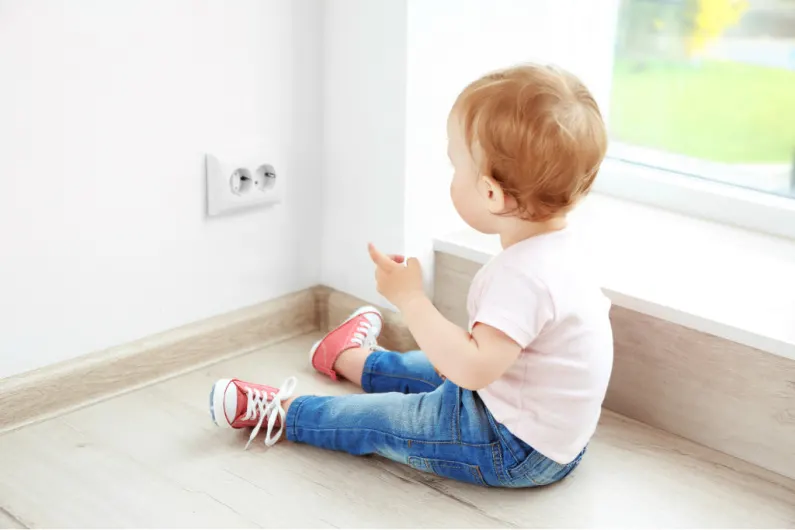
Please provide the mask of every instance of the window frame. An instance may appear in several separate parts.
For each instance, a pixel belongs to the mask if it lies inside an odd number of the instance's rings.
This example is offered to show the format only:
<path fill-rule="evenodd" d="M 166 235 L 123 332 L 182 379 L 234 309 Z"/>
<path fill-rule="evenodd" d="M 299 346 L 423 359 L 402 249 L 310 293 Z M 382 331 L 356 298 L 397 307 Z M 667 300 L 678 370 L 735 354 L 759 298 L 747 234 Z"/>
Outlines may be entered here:
<path fill-rule="evenodd" d="M 594 191 L 620 198 L 681 213 L 687 215 L 795 240 L 795 199 L 710 180 L 699 176 L 650 165 L 642 160 L 634 160 L 609 152 L 594 185 Z"/>
<path fill-rule="evenodd" d="M 726 182 L 727 178 L 712 178 L 717 176 L 713 170 L 709 171 L 710 175 L 693 171 L 691 164 L 682 164 L 677 154 L 658 151 L 652 156 L 644 156 L 641 152 L 645 147 L 620 142 L 610 138 L 610 146 L 593 189 L 599 193 L 703 219 L 783 238 L 795 240 L 795 187 L 790 197 Z M 616 53 L 614 48 L 610 60 L 610 72 L 605 102 L 602 106 L 605 118 L 609 123 L 609 109 L 613 105 L 612 90 Z M 618 27 L 621 14 L 621 1 L 614 3 L 614 30 Z M 614 46 L 619 35 L 614 32 Z M 792 166 L 795 173 L 795 159 Z"/>

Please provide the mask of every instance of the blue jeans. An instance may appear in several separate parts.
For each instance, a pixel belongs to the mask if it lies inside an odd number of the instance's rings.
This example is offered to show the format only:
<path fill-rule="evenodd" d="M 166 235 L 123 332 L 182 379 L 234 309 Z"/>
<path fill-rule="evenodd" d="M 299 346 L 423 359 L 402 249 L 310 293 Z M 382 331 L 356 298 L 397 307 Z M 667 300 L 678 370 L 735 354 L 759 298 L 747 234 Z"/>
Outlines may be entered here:
<path fill-rule="evenodd" d="M 477 394 L 440 378 L 422 352 L 399 353 L 376 351 L 366 361 L 361 382 L 366 394 L 331 397 L 304 396 L 295 399 L 288 410 L 285 432 L 289 440 L 357 455 L 377 454 L 420 470 L 448 478 L 484 486 L 517 488 L 541 486 L 556 482 L 568 475 L 581 461 L 582 453 L 571 463 L 564 465 L 552 461 L 515 436 L 495 420 Z"/>

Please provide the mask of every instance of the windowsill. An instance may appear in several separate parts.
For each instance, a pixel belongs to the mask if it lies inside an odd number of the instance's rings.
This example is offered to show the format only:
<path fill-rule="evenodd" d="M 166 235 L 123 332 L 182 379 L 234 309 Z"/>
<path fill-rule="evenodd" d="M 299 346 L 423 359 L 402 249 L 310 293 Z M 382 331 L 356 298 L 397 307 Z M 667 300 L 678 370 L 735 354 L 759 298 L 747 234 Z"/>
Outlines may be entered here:
<path fill-rule="evenodd" d="M 684 175 L 691 177 L 695 176 L 710 181 L 786 197 L 790 197 L 793 192 L 792 185 L 791 163 L 749 164 L 732 164 L 709 161 L 650 148 L 624 144 L 619 142 L 612 142 L 607 156 L 611 159 L 634 165 L 633 169 L 637 171 L 639 166 Z"/>
<path fill-rule="evenodd" d="M 596 268 L 605 292 L 616 305 L 795 360 L 795 241 L 766 235 L 598 194 L 593 194 L 572 215 L 572 227 L 582 234 L 588 246 L 589 258 Z M 483 264 L 500 251 L 499 240 L 468 229 L 435 239 L 434 249 Z"/>

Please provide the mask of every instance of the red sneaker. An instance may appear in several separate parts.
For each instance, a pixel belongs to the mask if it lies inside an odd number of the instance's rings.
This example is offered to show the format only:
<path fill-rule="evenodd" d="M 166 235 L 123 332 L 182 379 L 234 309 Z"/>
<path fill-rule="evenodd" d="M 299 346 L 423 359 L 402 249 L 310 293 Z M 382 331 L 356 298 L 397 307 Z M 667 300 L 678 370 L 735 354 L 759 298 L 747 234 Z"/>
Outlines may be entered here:
<path fill-rule="evenodd" d="M 319 372 L 327 375 L 334 380 L 339 379 L 332 367 L 340 354 L 349 349 L 360 347 L 372 349 L 378 349 L 377 340 L 383 325 L 383 317 L 375 307 L 366 306 L 359 309 L 337 328 L 330 332 L 310 349 L 310 361 L 313 367 Z"/>
<path fill-rule="evenodd" d="M 236 379 L 221 379 L 214 384 L 210 393 L 210 413 L 213 421 L 220 427 L 238 429 L 248 427 L 253 427 L 252 433 L 246 445 L 246 449 L 258 433 L 267 417 L 267 423 L 265 444 L 270 447 L 277 442 L 282 434 L 286 414 L 281 404 L 283 400 L 291 397 L 297 382 L 296 377 L 289 377 L 284 383 L 281 390 L 269 386 L 246 382 Z M 272 432 L 275 427 L 280 427 L 274 436 Z"/>

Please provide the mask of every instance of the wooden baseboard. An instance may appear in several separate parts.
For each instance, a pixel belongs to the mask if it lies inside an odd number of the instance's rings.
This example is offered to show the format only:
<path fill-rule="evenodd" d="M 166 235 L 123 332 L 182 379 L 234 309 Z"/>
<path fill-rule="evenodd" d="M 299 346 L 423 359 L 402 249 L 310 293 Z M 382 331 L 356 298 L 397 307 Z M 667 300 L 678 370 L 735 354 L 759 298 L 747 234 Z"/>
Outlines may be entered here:
<path fill-rule="evenodd" d="M 228 358 L 243 354 L 317 329 L 328 330 L 331 325 L 342 321 L 365 302 L 352 296 L 321 286 L 211 318 L 117 347 L 91 354 L 9 378 L 0 381 L 0 433 L 57 415 Z M 415 350 L 416 344 L 397 313 L 380 307 L 386 321 L 381 337 L 382 346 L 399 351 Z"/>
<path fill-rule="evenodd" d="M 0 381 L 0 433 L 153 383 L 220 360 L 245 353 L 318 329 L 320 301 L 324 291 L 313 288 L 250 307 L 188 325 L 128 344 L 91 354 Z"/>
<path fill-rule="evenodd" d="M 795 479 L 795 362 L 622 308 L 615 308 L 612 314 L 615 336 L 615 366 L 605 406 L 626 416 L 679 435 Z M 344 319 L 365 302 L 349 295 L 320 286 L 124 345 L 0 381 L 0 433 L 229 358 L 318 329 L 325 330 Z M 435 304 L 449 319 L 466 326 L 465 295 L 478 264 L 440 253 L 436 261 Z M 409 351 L 418 347 L 398 313 L 381 308 L 386 322 L 379 342 L 390 350 Z"/>
<path fill-rule="evenodd" d="M 630 418 L 681 436 L 791 478 L 795 478 L 795 361 L 620 307 L 614 307 L 611 313 L 615 342 L 615 361 L 605 407 Z M 480 267 L 477 263 L 444 253 L 436 253 L 434 303 L 448 318 L 462 326 L 466 325 L 466 296 L 473 276 Z"/>
<path fill-rule="evenodd" d="M 795 479 L 795 361 L 614 305 L 611 314 L 615 345 L 615 362 L 605 407 L 621 414 Z"/>

